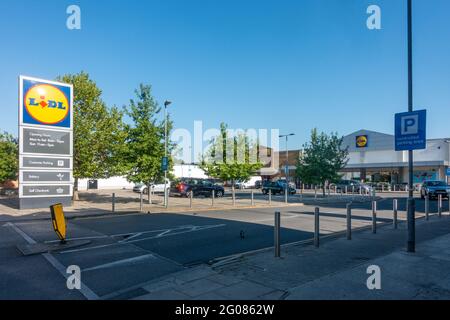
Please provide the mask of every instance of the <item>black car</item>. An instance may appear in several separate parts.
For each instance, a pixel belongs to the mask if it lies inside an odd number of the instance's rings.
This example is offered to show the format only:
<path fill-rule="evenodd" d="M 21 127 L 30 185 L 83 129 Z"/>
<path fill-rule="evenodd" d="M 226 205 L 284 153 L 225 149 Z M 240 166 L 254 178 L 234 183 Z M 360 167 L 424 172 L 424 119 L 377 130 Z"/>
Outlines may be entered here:
<path fill-rule="evenodd" d="M 269 194 L 270 190 L 272 195 L 279 194 L 284 194 L 286 189 L 287 185 L 285 182 L 279 181 L 265 181 L 262 186 L 262 193 L 265 194 Z M 289 185 L 289 189 L 288 190 L 289 194 L 294 194 L 296 193 L 296 189 Z"/>
<path fill-rule="evenodd" d="M 443 181 L 427 181 L 422 184 L 421 189 L 421 198 L 424 199 L 425 197 L 429 197 L 430 199 L 434 198 L 438 198 L 440 194 L 441 195 L 448 198 L 450 193 L 450 186 L 449 186 Z"/>
<path fill-rule="evenodd" d="M 200 196 L 211 197 L 214 189 L 215 197 L 223 197 L 225 192 L 223 187 L 214 183 L 212 180 L 204 179 L 182 179 L 180 182 L 176 183 L 171 187 L 170 191 L 170 195 L 177 196 L 185 197 L 196 196 Z"/>

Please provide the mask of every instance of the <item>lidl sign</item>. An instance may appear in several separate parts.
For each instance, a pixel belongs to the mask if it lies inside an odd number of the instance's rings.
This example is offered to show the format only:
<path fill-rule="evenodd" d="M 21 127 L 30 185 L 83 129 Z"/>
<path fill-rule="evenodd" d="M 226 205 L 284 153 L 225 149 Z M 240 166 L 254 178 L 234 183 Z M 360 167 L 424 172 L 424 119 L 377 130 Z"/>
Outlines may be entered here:
<path fill-rule="evenodd" d="M 356 137 L 356 147 L 359 148 L 364 148 L 368 147 L 368 136 L 366 135 L 361 135 Z"/>
<path fill-rule="evenodd" d="M 71 129 L 72 125 L 72 114 L 71 110 L 72 102 L 72 88 L 70 85 L 49 81 L 24 77 L 20 77 L 20 85 L 21 125 L 30 125 L 47 126 Z"/>
<path fill-rule="evenodd" d="M 19 76 L 19 83 L 19 188 L 19 208 L 24 209 L 31 209 L 44 208 L 59 202 L 68 206 L 72 205 L 73 182 L 73 85 L 25 76 Z"/>

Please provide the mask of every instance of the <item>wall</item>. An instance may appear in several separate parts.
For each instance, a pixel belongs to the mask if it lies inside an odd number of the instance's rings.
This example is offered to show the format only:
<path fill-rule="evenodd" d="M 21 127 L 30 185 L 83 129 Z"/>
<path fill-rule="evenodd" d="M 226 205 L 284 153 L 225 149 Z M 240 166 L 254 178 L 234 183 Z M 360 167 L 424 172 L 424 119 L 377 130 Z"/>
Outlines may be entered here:
<path fill-rule="evenodd" d="M 202 169 L 197 165 L 174 165 L 173 172 L 176 178 L 195 178 L 204 179 L 208 178 L 208 177 Z"/>
<path fill-rule="evenodd" d="M 134 185 L 134 184 L 127 181 L 125 177 L 112 177 L 108 179 L 98 179 L 98 189 L 132 189 Z M 87 190 L 88 184 L 89 179 L 80 179 L 78 183 L 78 189 L 81 190 Z"/>

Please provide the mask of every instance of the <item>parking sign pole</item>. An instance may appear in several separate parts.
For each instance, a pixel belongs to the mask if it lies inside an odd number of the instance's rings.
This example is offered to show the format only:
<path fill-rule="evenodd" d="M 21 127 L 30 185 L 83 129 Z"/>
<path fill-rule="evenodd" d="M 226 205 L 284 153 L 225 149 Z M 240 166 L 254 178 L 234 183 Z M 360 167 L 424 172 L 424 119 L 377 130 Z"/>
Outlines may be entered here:
<path fill-rule="evenodd" d="M 413 176 L 413 151 L 409 149 L 408 153 L 409 157 L 409 190 L 407 218 L 408 222 L 408 233 L 407 252 L 415 252 L 415 203 L 414 199 Z M 411 112 L 413 111 L 413 76 L 412 53 L 412 0 L 408 0 L 407 6 L 408 32 L 408 111 Z"/>

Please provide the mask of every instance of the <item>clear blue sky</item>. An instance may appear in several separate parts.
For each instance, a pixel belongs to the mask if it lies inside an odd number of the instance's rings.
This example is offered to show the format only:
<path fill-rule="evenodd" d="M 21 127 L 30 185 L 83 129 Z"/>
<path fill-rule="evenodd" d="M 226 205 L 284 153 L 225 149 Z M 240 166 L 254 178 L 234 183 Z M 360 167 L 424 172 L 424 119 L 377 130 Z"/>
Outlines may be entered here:
<path fill-rule="evenodd" d="M 88 72 L 103 90 L 103 97 L 108 104 L 122 106 L 133 96 L 133 91 L 141 82 L 152 84 L 155 96 L 161 103 L 165 98 L 173 101 L 172 112 L 176 127 L 192 129 L 194 120 L 203 120 L 205 127 L 217 127 L 222 120 L 234 128 L 279 128 L 284 132 L 294 132 L 298 135 L 290 143 L 290 148 L 298 148 L 307 138 L 312 127 L 347 134 L 362 128 L 389 133 L 393 133 L 393 114 L 407 109 L 406 62 L 406 0 L 179 0 L 83 1 L 43 0 L 39 1 L 1 0 L 0 4 L 1 64 L 0 80 L 1 102 L 0 129 L 17 134 L 17 78 L 19 74 L 51 79 L 65 73 Z M 429 137 L 450 137 L 450 29 L 448 23 L 450 0 L 414 0 L 414 28 L 415 108 L 429 108 Z M 82 31 L 71 31 L 66 28 L 66 7 L 71 4 L 80 5 L 82 12 Z M 372 3 L 382 8 L 382 31 L 371 31 L 366 28 L 366 9 Z"/>

